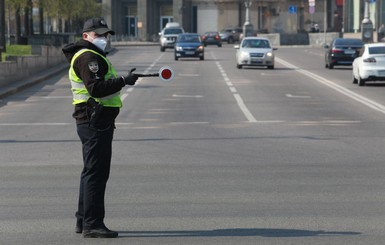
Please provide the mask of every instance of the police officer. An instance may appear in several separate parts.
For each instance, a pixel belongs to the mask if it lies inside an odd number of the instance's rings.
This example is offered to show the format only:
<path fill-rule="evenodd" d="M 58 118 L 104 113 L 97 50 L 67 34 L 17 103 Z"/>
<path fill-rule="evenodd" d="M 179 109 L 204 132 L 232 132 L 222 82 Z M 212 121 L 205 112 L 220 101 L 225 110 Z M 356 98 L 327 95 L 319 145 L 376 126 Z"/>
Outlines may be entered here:
<path fill-rule="evenodd" d="M 122 106 L 120 91 L 125 85 L 134 85 L 138 77 L 130 72 L 127 76 L 118 77 L 110 62 L 106 57 L 107 36 L 116 34 L 107 25 L 103 18 L 93 18 L 86 21 L 83 28 L 82 37 L 80 41 L 66 45 L 62 50 L 70 64 L 69 72 L 74 108 L 73 116 L 76 120 L 77 132 L 82 144 L 83 164 L 83 169 L 81 173 L 79 194 L 78 209 L 76 213 L 76 233 L 82 233 L 84 237 L 113 238 L 118 236 L 117 232 L 109 230 L 104 224 L 105 210 L 104 200 L 107 181 L 109 177 L 112 151 L 112 142 L 115 126 L 114 122 Z"/>

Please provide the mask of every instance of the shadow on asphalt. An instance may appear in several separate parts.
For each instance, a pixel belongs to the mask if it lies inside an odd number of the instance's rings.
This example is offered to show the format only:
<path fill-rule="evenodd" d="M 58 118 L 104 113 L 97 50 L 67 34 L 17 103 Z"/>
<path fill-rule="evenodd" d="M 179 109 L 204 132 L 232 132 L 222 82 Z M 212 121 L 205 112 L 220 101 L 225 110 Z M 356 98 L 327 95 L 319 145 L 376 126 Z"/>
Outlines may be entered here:
<path fill-rule="evenodd" d="M 236 228 L 234 229 L 227 229 L 205 230 L 195 230 L 190 231 L 186 230 L 164 231 L 119 231 L 119 237 L 249 237 L 253 236 L 270 237 L 299 237 L 322 236 L 339 236 L 358 235 L 362 234 L 360 232 L 338 231 L 321 231 L 323 230 L 315 231 L 308 230 L 288 229 L 266 229 Z"/>

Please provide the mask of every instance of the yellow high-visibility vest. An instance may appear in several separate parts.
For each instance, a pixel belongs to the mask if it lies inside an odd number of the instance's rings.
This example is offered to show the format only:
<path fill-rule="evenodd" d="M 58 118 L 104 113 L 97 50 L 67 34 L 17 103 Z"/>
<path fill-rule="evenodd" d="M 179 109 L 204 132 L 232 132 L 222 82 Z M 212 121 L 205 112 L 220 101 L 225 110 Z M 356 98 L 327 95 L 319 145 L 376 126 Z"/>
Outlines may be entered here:
<path fill-rule="evenodd" d="M 73 96 L 73 103 L 74 105 L 86 102 L 91 97 L 86 88 L 83 82 L 77 75 L 73 67 L 75 61 L 79 56 L 85 52 L 90 52 L 94 53 L 98 55 L 104 59 L 108 65 L 108 72 L 104 75 L 104 80 L 106 80 L 117 77 L 116 73 L 111 64 L 104 56 L 90 49 L 82 49 L 75 54 L 72 59 L 69 71 L 69 78 L 71 82 L 71 88 Z M 122 107 L 122 102 L 120 96 L 120 91 L 111 95 L 104 97 L 100 98 L 96 98 L 92 97 L 99 103 L 106 107 Z"/>

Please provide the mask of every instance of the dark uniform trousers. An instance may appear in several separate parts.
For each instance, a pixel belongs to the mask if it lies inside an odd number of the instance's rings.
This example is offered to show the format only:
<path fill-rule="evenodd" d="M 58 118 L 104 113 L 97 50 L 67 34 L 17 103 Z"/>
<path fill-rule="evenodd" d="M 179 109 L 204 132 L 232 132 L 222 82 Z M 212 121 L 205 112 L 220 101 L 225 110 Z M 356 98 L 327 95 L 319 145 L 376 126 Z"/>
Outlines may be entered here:
<path fill-rule="evenodd" d="M 113 123 L 103 129 L 96 129 L 92 127 L 87 123 L 77 124 L 77 132 L 82 143 L 83 162 L 84 166 L 81 174 L 79 195 L 78 210 L 76 213 L 77 220 L 83 224 L 83 229 L 90 229 L 102 227 L 104 226 L 105 207 L 104 203 L 106 184 L 109 178 L 112 152 L 112 143 L 114 130 L 115 128 Z"/>

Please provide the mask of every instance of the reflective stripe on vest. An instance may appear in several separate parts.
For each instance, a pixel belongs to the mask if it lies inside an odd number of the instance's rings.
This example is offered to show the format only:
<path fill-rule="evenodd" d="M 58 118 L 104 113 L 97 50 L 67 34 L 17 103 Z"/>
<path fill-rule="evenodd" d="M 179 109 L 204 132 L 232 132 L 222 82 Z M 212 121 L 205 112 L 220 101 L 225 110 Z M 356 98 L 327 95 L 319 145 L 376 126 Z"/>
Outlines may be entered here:
<path fill-rule="evenodd" d="M 76 53 L 73 57 L 71 61 L 71 65 L 69 71 L 69 78 L 71 82 L 71 88 L 73 96 L 73 104 L 78 104 L 86 102 L 91 96 L 89 94 L 83 82 L 77 75 L 73 67 L 75 61 L 79 56 L 85 52 L 91 52 L 98 55 L 104 59 L 108 65 L 108 71 L 104 78 L 106 80 L 113 78 L 116 78 L 116 73 L 111 64 L 105 57 L 94 51 L 89 49 L 82 49 Z M 104 106 L 109 107 L 122 107 L 122 104 L 120 96 L 120 91 L 111 95 L 105 97 L 99 98 L 93 98 Z"/>

